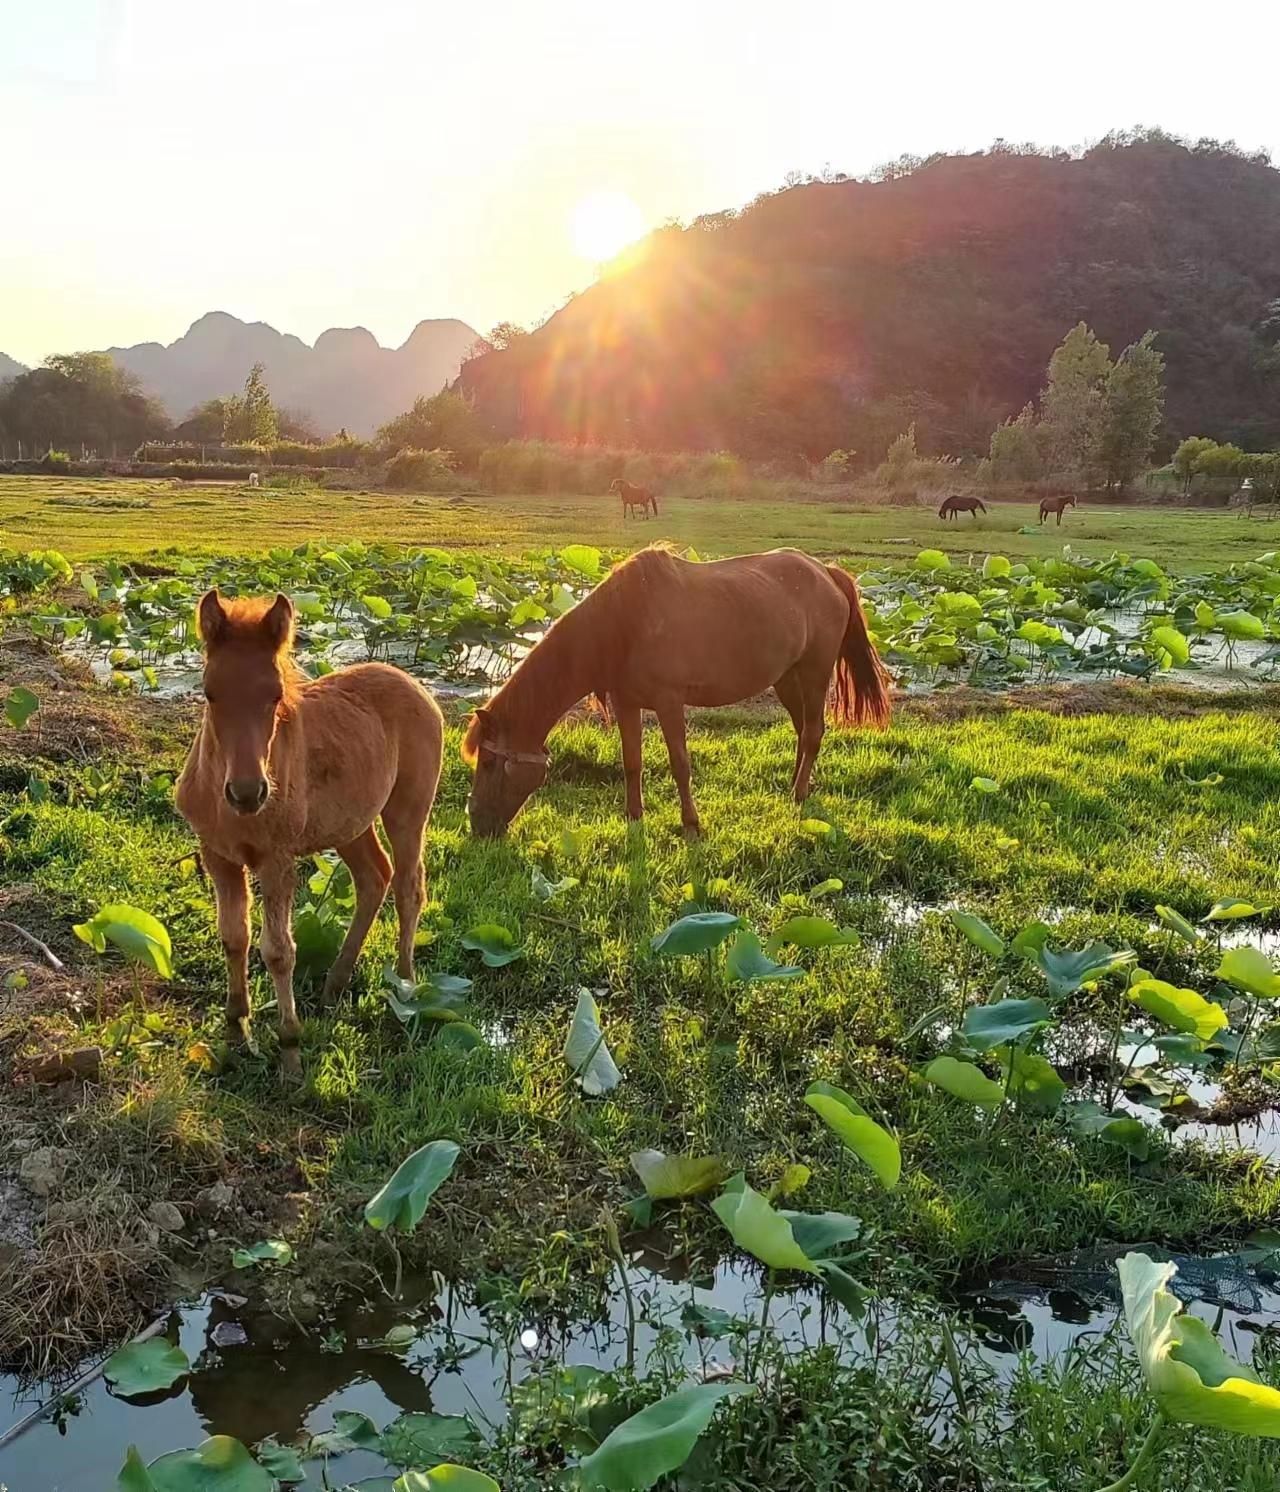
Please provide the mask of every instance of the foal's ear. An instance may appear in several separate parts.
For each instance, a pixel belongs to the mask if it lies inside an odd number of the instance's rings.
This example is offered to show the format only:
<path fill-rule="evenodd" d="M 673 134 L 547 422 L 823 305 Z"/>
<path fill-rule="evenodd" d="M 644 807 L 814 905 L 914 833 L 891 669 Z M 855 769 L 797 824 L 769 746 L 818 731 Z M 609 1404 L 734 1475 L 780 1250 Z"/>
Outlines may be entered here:
<path fill-rule="evenodd" d="M 279 593 L 271 607 L 263 615 L 261 625 L 264 633 L 277 651 L 281 650 L 291 642 L 294 618 L 294 609 L 291 601 L 286 595 Z"/>
<path fill-rule="evenodd" d="M 464 761 L 469 765 L 475 765 L 489 719 L 489 708 L 482 705 L 474 709 L 462 743 L 461 754 Z"/>
<path fill-rule="evenodd" d="M 199 634 L 205 644 L 209 645 L 220 641 L 225 634 L 227 625 L 227 615 L 223 607 L 217 588 L 207 591 L 197 606 L 197 622 Z"/>

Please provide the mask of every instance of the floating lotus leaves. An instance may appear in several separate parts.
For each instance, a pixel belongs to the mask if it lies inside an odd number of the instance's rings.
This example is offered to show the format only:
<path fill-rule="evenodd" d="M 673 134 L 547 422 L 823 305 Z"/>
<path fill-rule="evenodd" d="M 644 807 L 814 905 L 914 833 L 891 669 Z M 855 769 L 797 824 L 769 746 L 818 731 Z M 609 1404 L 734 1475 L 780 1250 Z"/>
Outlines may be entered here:
<path fill-rule="evenodd" d="M 1003 939 L 981 918 L 973 914 L 954 909 L 948 914 L 952 924 L 972 943 L 982 951 L 997 959 L 1004 954 L 1006 946 Z"/>
<path fill-rule="evenodd" d="M 739 1246 L 769 1268 L 817 1274 L 816 1266 L 796 1241 L 791 1224 L 739 1175 L 727 1183 L 725 1191 L 711 1203 L 712 1209 Z"/>
<path fill-rule="evenodd" d="M 291 1446 L 281 1445 L 271 1438 L 257 1445 L 254 1453 L 260 1464 L 269 1472 L 276 1482 L 286 1485 L 304 1482 L 307 1474 L 303 1467 L 297 1450 Z"/>
<path fill-rule="evenodd" d="M 999 1108 L 1004 1099 L 1004 1089 L 974 1064 L 946 1055 L 935 1058 L 924 1070 L 923 1075 L 927 1081 L 953 1096 L 980 1107 L 991 1109 Z"/>
<path fill-rule="evenodd" d="M 479 952 L 484 963 L 489 967 L 498 968 L 510 964 L 522 956 L 523 951 L 512 933 L 501 924 L 487 923 L 471 927 L 461 940 L 462 948 Z"/>
<path fill-rule="evenodd" d="M 785 945 L 790 945 L 806 949 L 819 949 L 833 947 L 858 946 L 861 941 L 860 935 L 852 928 L 840 928 L 827 919 L 813 915 L 798 915 L 787 920 L 771 936 L 767 945 L 768 950 L 775 950 Z"/>
<path fill-rule="evenodd" d="M 487 1475 L 473 1469 L 453 1464 L 442 1464 L 425 1471 L 413 1470 L 406 1472 L 391 1484 L 391 1492 L 502 1492 L 499 1484 Z M 369 1492 L 373 1492 L 376 1483 L 360 1484 L 362 1491 L 367 1487 Z"/>
<path fill-rule="evenodd" d="M 1024 999 L 1005 999 L 987 1005 L 971 1007 L 965 1013 L 962 1030 L 968 1045 L 981 1052 L 1020 1041 L 1031 1033 L 1050 1024 L 1052 1016 L 1047 1004 L 1039 998 Z"/>
<path fill-rule="evenodd" d="M 700 1157 L 672 1156 L 651 1148 L 630 1155 L 631 1166 L 639 1177 L 649 1198 L 653 1200 L 672 1200 L 693 1197 L 714 1189 L 726 1179 L 728 1171 L 722 1159 L 715 1156 Z"/>
<path fill-rule="evenodd" d="M 1045 975 L 1051 995 L 1062 997 L 1107 974 L 1129 966 L 1137 960 L 1133 951 L 1116 951 L 1101 942 L 1095 942 L 1080 950 L 1054 950 L 1046 944 L 1038 948 L 1022 948 L 1026 955 Z"/>
<path fill-rule="evenodd" d="M 104 953 L 109 942 L 130 958 L 150 968 L 163 978 L 171 978 L 173 973 L 171 942 L 166 928 L 148 912 L 123 904 L 110 904 L 103 907 L 88 921 L 74 926 L 75 935 L 99 953 Z"/>
<path fill-rule="evenodd" d="M 694 913 L 678 919 L 652 940 L 651 946 L 654 952 L 668 957 L 700 955 L 709 952 L 722 943 L 733 932 L 741 926 L 741 918 L 729 913 L 713 911 Z"/>
<path fill-rule="evenodd" d="M 805 1093 L 805 1102 L 824 1120 L 845 1146 L 869 1166 L 888 1191 L 896 1187 L 901 1171 L 901 1153 L 899 1143 L 889 1131 L 868 1116 L 859 1104 L 845 1090 L 820 1081 L 810 1084 Z"/>
<path fill-rule="evenodd" d="M 437 1465 L 442 1459 L 474 1455 L 481 1445 L 481 1439 L 475 1426 L 467 1416 L 420 1412 L 403 1414 L 381 1431 L 380 1449 L 388 1461 L 403 1467 L 424 1468 Z"/>
<path fill-rule="evenodd" d="M 1238 947 L 1227 951 L 1223 956 L 1217 972 L 1217 976 L 1257 996 L 1265 998 L 1280 998 L 1280 978 L 1270 960 L 1259 949 L 1251 947 Z"/>
<path fill-rule="evenodd" d="M 1270 905 L 1257 905 L 1245 899 L 1228 897 L 1219 900 L 1212 907 L 1204 920 L 1209 922 L 1245 919 L 1261 915 L 1271 910 Z"/>
<path fill-rule="evenodd" d="M 240 1440 L 224 1435 L 215 1435 L 194 1448 L 171 1452 L 146 1465 L 132 1445 L 117 1481 L 118 1492 L 273 1492 L 275 1484 L 272 1474 L 255 1460 Z"/>
<path fill-rule="evenodd" d="M 574 1013 L 563 1051 L 564 1056 L 584 1093 L 590 1096 L 601 1096 L 616 1087 L 621 1080 L 621 1074 L 605 1042 L 598 1005 L 591 991 L 580 987 Z"/>
<path fill-rule="evenodd" d="M 115 1352 L 107 1361 L 103 1370 L 105 1378 L 117 1396 L 127 1398 L 159 1392 L 170 1388 L 190 1371 L 190 1362 L 185 1352 L 162 1337 L 157 1337 L 141 1342 L 133 1342 Z"/>
<path fill-rule="evenodd" d="M 744 982 L 789 980 L 803 976 L 805 971 L 799 966 L 779 964 L 767 956 L 756 933 L 748 927 L 741 927 L 728 953 L 726 961 L 726 973 L 729 979 Z"/>
<path fill-rule="evenodd" d="M 1128 1253 L 1117 1263 L 1127 1324 L 1147 1385 L 1160 1409 L 1170 1420 L 1259 1436 L 1280 1438 L 1280 1390 L 1261 1384 L 1253 1370 L 1230 1357 L 1204 1321 L 1185 1313 L 1181 1300 L 1165 1288 L 1177 1273 L 1176 1264 L 1156 1262 L 1141 1253 Z"/>
<path fill-rule="evenodd" d="M 721 1402 L 753 1391 L 743 1382 L 704 1383 L 673 1393 L 635 1414 L 614 1429 L 580 1467 L 583 1487 L 611 1492 L 645 1492 L 664 1476 L 684 1465 Z"/>
<path fill-rule="evenodd" d="M 1181 914 L 1171 907 L 1164 905 L 1156 905 L 1155 912 L 1162 925 L 1192 946 L 1198 945 L 1201 937 L 1192 924 Z"/>
<path fill-rule="evenodd" d="M 1230 1024 L 1227 1014 L 1220 1005 L 1206 1000 L 1194 990 L 1176 987 L 1164 981 L 1146 977 L 1131 984 L 1127 992 L 1128 998 L 1174 1030 L 1198 1037 L 1202 1041 L 1207 1041 Z"/>
<path fill-rule="evenodd" d="M 459 1155 L 459 1145 L 449 1140 L 436 1140 L 425 1145 L 407 1157 L 383 1186 L 365 1206 L 364 1215 L 367 1225 L 379 1231 L 396 1228 L 407 1234 L 417 1226 L 435 1192 L 451 1173 Z"/>

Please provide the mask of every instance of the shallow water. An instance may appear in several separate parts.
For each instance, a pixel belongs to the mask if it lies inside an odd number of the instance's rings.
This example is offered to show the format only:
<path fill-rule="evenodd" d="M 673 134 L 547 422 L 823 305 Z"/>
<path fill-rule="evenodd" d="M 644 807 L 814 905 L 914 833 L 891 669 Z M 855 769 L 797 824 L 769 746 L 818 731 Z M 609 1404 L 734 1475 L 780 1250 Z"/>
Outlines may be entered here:
<path fill-rule="evenodd" d="M 233 1435 L 251 1445 L 271 1434 L 284 1443 L 331 1428 L 336 1410 L 357 1410 L 382 1427 L 403 1412 L 468 1413 L 487 1437 L 505 1421 L 510 1389 L 543 1366 L 588 1364 L 609 1370 L 627 1363 L 626 1310 L 621 1292 L 611 1297 L 599 1319 L 573 1321 L 487 1312 L 448 1284 L 408 1280 L 402 1301 L 349 1299 L 307 1329 L 241 1297 L 214 1293 L 174 1312 L 171 1333 L 193 1360 L 190 1378 L 147 1405 L 116 1399 L 100 1378 L 57 1423 L 39 1422 L 0 1454 L 0 1482 L 12 1492 L 104 1492 L 133 1443 L 147 1460 L 215 1434 Z M 955 1292 L 947 1303 L 982 1358 L 1007 1380 L 1024 1352 L 1043 1360 L 1096 1340 L 1115 1327 L 1114 1273 L 1108 1259 L 1046 1262 L 1031 1279 L 994 1278 Z M 732 1339 L 705 1340 L 678 1328 L 682 1309 L 694 1303 L 755 1322 L 761 1307 L 760 1274 L 739 1260 L 723 1260 L 707 1278 L 694 1279 L 662 1256 L 656 1247 L 633 1252 L 628 1275 L 637 1307 L 636 1362 L 641 1371 L 657 1353 L 676 1354 L 692 1376 L 734 1369 Z M 1273 1277 L 1248 1271 L 1235 1258 L 1182 1260 L 1189 1308 L 1220 1329 L 1229 1347 L 1247 1360 L 1259 1332 L 1280 1333 L 1280 1296 Z M 794 1352 L 829 1342 L 849 1361 L 871 1357 L 866 1331 L 815 1291 L 801 1290 L 774 1298 L 770 1321 L 779 1338 Z M 354 1451 L 307 1463 L 310 1489 L 386 1474 L 385 1464 L 374 1452 Z M 0 1429 L 51 1396 L 53 1385 L 21 1386 L 0 1377 Z M 892 1337 L 901 1308 L 887 1300 L 870 1307 L 881 1343 Z M 385 1346 L 385 1333 L 405 1323 L 418 1333 L 404 1352 Z"/>

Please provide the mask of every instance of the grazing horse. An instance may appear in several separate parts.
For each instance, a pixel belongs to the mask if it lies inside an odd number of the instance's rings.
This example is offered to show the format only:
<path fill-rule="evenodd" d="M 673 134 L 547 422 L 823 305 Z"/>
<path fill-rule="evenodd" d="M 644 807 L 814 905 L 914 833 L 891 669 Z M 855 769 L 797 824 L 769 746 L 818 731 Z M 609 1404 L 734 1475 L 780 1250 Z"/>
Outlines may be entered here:
<path fill-rule="evenodd" d="M 377 662 L 352 666 L 315 681 L 305 681 L 291 658 L 294 612 L 288 597 L 227 601 L 211 590 L 198 605 L 198 622 L 204 646 L 204 715 L 176 789 L 176 806 L 198 836 L 203 863 L 213 882 L 229 980 L 226 1019 L 231 1040 L 245 1041 L 249 1033 L 250 870 L 257 878 L 263 902 L 262 956 L 276 989 L 284 1075 L 297 1077 L 300 1027 L 291 986 L 296 954 L 291 928 L 297 858 L 333 847 L 350 868 L 357 898 L 353 920 L 324 987 L 327 996 L 344 989 L 390 884 L 393 889 L 399 922 L 398 973 L 412 978 L 414 938 L 424 900 L 423 839 L 441 768 L 442 716 L 432 696 L 405 673 Z M 394 872 L 373 825 L 380 816 L 394 859 Z"/>
<path fill-rule="evenodd" d="M 1042 525 L 1050 514 L 1056 514 L 1056 525 L 1061 526 L 1063 513 L 1066 507 L 1077 505 L 1077 498 L 1073 495 L 1059 497 L 1047 497 L 1041 500 L 1039 511 L 1039 521 Z"/>
<path fill-rule="evenodd" d="M 943 501 L 937 514 L 941 519 L 957 518 L 961 512 L 968 511 L 976 519 L 979 509 L 985 515 L 987 510 L 984 504 L 980 499 L 971 496 L 953 495 Z"/>
<path fill-rule="evenodd" d="M 468 810 L 474 835 L 500 835 L 548 773 L 547 735 L 552 725 L 576 703 L 592 693 L 611 708 L 621 734 L 628 817 L 642 818 L 642 710 L 655 711 L 665 738 L 687 836 L 701 832 L 691 790 L 685 707 L 730 705 L 773 688 L 792 719 L 798 739 L 792 785 L 795 801 L 804 801 L 825 728 L 825 702 L 831 689 L 833 718 L 840 724 L 886 724 L 889 715 L 888 678 L 868 635 L 855 582 L 847 572 L 788 549 L 706 563 L 690 563 L 659 547 L 647 547 L 622 563 L 583 601 L 554 623 L 487 704 L 475 710 L 463 744 L 463 758 L 476 769 Z"/>
<path fill-rule="evenodd" d="M 647 518 L 650 506 L 654 516 L 658 516 L 658 504 L 656 496 L 647 488 L 630 482 L 618 476 L 610 485 L 610 492 L 619 494 L 621 498 L 623 519 L 626 519 L 629 510 L 633 511 L 639 507 Z"/>

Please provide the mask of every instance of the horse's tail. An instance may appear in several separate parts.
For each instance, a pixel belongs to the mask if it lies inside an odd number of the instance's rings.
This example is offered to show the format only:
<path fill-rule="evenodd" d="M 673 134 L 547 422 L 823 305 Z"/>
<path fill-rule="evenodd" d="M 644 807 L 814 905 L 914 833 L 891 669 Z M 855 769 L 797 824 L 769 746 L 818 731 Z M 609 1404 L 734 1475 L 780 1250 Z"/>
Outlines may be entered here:
<path fill-rule="evenodd" d="M 650 492 L 649 496 L 649 500 L 652 506 L 653 511 L 656 517 L 659 511 L 658 500 L 656 494 Z"/>
<path fill-rule="evenodd" d="M 868 724 L 883 726 L 888 723 L 891 708 L 888 690 L 890 678 L 871 641 L 861 607 L 858 589 L 853 577 L 840 566 L 830 565 L 827 570 L 845 595 L 849 606 L 849 616 L 835 670 L 832 709 L 834 720 L 840 724 Z"/>

